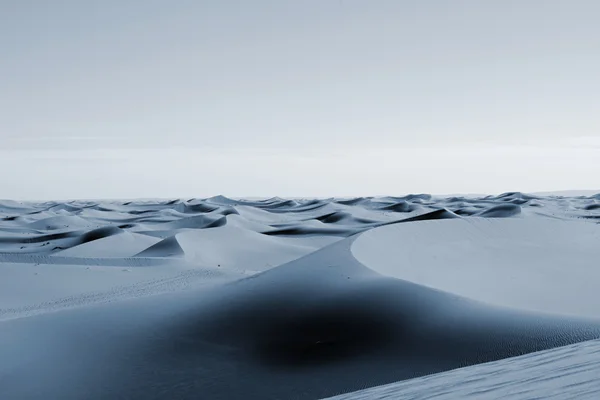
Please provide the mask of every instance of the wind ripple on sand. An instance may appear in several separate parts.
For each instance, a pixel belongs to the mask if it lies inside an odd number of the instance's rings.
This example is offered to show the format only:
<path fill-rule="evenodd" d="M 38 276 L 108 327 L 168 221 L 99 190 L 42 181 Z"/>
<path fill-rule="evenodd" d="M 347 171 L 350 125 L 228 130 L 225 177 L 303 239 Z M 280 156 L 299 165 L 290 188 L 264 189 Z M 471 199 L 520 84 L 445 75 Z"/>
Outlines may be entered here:
<path fill-rule="evenodd" d="M 520 400 L 528 398 L 545 399 L 597 399 L 600 392 L 600 381 L 597 376 L 600 369 L 600 340 L 594 340 L 512 358 L 469 367 L 349 393 L 333 397 L 327 400 L 375 400 L 409 398 L 445 400 L 462 399 L 471 399 L 476 400 L 485 399 Z"/>

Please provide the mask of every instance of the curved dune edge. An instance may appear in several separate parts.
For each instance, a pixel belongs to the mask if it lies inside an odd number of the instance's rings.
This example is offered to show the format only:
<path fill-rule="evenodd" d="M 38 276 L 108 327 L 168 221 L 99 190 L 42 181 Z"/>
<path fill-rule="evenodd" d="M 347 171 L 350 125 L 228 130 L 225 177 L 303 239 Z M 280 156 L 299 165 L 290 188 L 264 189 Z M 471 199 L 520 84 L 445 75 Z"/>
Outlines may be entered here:
<path fill-rule="evenodd" d="M 10 373 L 11 378 L 0 389 L 2 398 L 35 399 L 40 392 L 48 398 L 77 399 L 105 399 L 116 393 L 125 398 L 196 399 L 200 392 L 213 399 L 249 398 L 258 399 L 296 398 L 313 399 L 524 354 L 600 337 L 600 322 L 516 311 L 491 306 L 405 281 L 381 276 L 358 262 L 350 252 L 354 237 L 333 244 L 299 259 L 257 275 L 206 290 L 175 293 L 7 321 L 0 323 L 0 340 L 7 345 L 0 348 L 0 376 Z M 43 340 L 39 340 L 39 332 L 44 332 Z"/>
<path fill-rule="evenodd" d="M 393 224 L 369 230 L 357 237 L 352 246 L 352 254 L 365 266 L 384 275 L 405 280 L 491 304 L 525 310 L 596 318 L 600 318 L 600 311 L 597 306 L 597 288 L 600 284 L 600 270 L 596 267 L 600 256 L 600 225 L 584 222 L 542 218 L 522 218 L 488 219 L 472 217 L 468 219 L 456 219 L 405 224 Z"/>

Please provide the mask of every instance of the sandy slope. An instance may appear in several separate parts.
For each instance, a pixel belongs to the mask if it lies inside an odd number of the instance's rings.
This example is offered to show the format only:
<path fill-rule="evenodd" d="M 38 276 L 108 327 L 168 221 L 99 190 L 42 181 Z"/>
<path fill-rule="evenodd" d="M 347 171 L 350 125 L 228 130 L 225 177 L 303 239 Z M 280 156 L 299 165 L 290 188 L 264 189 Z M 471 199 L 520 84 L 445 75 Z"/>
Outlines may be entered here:
<path fill-rule="evenodd" d="M 356 241 L 352 249 L 354 256 L 362 263 L 384 275 L 395 277 L 492 304 L 536 311 L 600 318 L 600 309 L 597 302 L 600 279 L 600 270 L 598 262 L 600 258 L 600 225 L 580 221 L 539 218 L 521 218 L 491 219 L 473 218 L 389 225 L 365 232 Z"/>
<path fill-rule="evenodd" d="M 328 200 L 238 200 L 222 197 L 172 201 L 35 203 L 0 202 L 0 351 L 0 397 L 26 399 L 51 398 L 216 398 L 318 398 L 397 381 L 415 393 L 428 393 L 428 384 L 451 394 L 452 373 L 480 376 L 482 385 L 456 387 L 457 393 L 488 393 L 491 399 L 505 392 L 485 389 L 503 379 L 491 366 L 517 362 L 510 357 L 600 338 L 600 319 L 593 290 L 600 282 L 594 263 L 599 257 L 600 197 L 543 197 L 509 192 L 501 196 L 436 198 L 426 195 Z M 496 360 L 501 361 L 439 374 L 439 382 L 416 377 Z M 396 387 L 376 388 L 379 397 L 394 393 Z M 525 360 L 535 366 L 538 352 Z"/>
<path fill-rule="evenodd" d="M 600 368 L 600 340 L 594 340 L 521 356 L 473 366 L 424 377 L 372 388 L 333 397 L 328 400 L 368 400 L 391 399 L 437 399 L 441 400 L 460 399 L 505 399 L 509 400 L 536 399 L 597 399 L 600 392 L 600 382 L 598 375 Z"/>

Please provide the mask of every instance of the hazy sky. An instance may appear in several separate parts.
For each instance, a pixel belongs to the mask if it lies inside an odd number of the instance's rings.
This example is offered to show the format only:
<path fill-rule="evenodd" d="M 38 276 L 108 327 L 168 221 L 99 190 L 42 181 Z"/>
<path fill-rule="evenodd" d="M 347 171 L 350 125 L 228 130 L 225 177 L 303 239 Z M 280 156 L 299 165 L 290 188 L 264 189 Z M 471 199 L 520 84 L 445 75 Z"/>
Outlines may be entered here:
<path fill-rule="evenodd" d="M 0 0 L 0 198 L 180 197 L 222 194 L 233 196 L 310 196 L 387 194 L 525 191 L 571 189 L 600 189 L 600 0 L 293 0 L 210 0 Z"/>

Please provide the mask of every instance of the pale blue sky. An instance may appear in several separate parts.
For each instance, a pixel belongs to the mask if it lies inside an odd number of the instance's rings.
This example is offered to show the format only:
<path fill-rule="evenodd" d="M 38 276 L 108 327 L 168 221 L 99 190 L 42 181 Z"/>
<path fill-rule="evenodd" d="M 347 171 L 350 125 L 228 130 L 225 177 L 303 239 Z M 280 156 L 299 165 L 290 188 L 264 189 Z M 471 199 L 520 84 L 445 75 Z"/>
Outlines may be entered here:
<path fill-rule="evenodd" d="M 0 198 L 36 198 L 237 195 L 311 195 L 394 194 L 413 192 L 498 192 L 509 190 L 596 189 L 600 165 L 600 2 L 593 0 L 413 0 L 200 1 L 196 0 L 0 0 L 0 124 L 2 167 L 22 166 L 0 177 Z M 117 163 L 114 154 L 130 154 Z"/>

